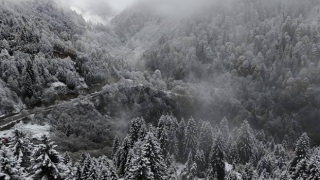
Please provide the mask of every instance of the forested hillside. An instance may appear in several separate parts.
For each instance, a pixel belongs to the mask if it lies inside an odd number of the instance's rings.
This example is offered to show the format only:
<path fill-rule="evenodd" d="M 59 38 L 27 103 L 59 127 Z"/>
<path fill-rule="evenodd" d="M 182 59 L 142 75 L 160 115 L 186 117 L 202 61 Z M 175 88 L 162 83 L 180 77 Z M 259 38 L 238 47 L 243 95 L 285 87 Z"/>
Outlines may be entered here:
<path fill-rule="evenodd" d="M 153 28 L 158 28 L 157 35 L 161 34 L 156 43 L 145 50 L 141 58 L 142 66 L 151 71 L 160 70 L 163 78 L 186 81 L 190 87 L 181 88 L 191 93 L 192 98 L 201 99 L 199 104 L 195 102 L 193 115 L 200 118 L 218 121 L 225 116 L 238 126 L 245 118 L 256 128 L 263 129 L 274 135 L 281 140 L 285 134 L 297 133 L 300 126 L 317 140 L 319 109 L 319 52 L 319 2 L 310 0 L 304 1 L 281 1 L 277 0 L 267 1 L 251 0 L 253 1 L 229 0 L 227 1 L 205 1 L 205 6 L 189 15 L 182 15 L 175 21 L 176 25 L 163 28 L 164 24 L 170 24 L 174 19 L 168 15 L 163 17 L 156 11 L 156 7 L 151 5 L 144 9 L 139 8 L 126 10 L 115 18 L 114 22 L 118 34 L 130 41 L 141 38 L 141 33 L 146 33 L 145 29 L 153 33 Z M 283 131 L 284 126 L 293 126 L 292 133 L 289 129 Z M 171 6 L 164 1 L 162 6 Z M 196 87 L 196 92 L 188 89 Z M 133 16 L 134 21 L 127 21 Z"/>
<path fill-rule="evenodd" d="M 51 124 L 50 137 L 58 146 L 46 137 L 39 140 L 30 139 L 18 131 L 0 145 L 0 176 L 15 179 L 121 179 L 187 180 L 202 179 L 223 180 L 298 179 L 315 180 L 320 178 L 319 150 L 320 140 L 320 62 L 320 2 L 316 0 L 169 0 L 140 0 L 124 10 L 105 25 L 85 21 L 82 16 L 59 3 L 49 0 L 2 0 L 0 7 L 0 115 L 7 115 L 29 109 L 57 104 L 56 108 L 30 116 L 26 119 L 33 124 Z M 95 91 L 99 92 L 99 98 L 90 100 L 83 97 Z"/>
<path fill-rule="evenodd" d="M 1 78 L 1 86 L 3 90 L 1 98 L 1 114 L 7 114 L 13 111 L 18 111 L 25 107 L 32 107 L 44 104 L 49 104 L 62 97 L 71 94 L 79 94 L 79 91 L 100 83 L 105 84 L 111 77 L 112 67 L 122 68 L 121 60 L 116 60 L 117 56 L 111 56 L 111 50 L 115 54 L 120 47 L 120 43 L 112 32 L 101 25 L 93 25 L 87 24 L 81 16 L 68 9 L 64 9 L 53 2 L 48 0 L 43 1 L 2 1 L 0 8 L 0 12 L 1 66 L 0 70 Z"/>

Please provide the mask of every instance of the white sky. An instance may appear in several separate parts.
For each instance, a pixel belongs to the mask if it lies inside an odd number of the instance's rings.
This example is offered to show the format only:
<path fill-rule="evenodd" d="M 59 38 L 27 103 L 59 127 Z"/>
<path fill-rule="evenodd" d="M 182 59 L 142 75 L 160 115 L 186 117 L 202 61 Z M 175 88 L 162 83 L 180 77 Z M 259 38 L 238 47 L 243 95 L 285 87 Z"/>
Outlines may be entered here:
<path fill-rule="evenodd" d="M 135 1 L 138 1 L 136 0 L 60 0 L 64 3 L 67 3 L 71 8 L 73 10 L 83 15 L 83 16 L 86 20 L 90 20 L 94 22 L 97 22 L 106 23 L 113 17 Z"/>
<path fill-rule="evenodd" d="M 121 11 L 129 5 L 133 3 L 135 0 L 107 0 L 105 1 L 110 2 L 108 3 L 118 11 Z"/>

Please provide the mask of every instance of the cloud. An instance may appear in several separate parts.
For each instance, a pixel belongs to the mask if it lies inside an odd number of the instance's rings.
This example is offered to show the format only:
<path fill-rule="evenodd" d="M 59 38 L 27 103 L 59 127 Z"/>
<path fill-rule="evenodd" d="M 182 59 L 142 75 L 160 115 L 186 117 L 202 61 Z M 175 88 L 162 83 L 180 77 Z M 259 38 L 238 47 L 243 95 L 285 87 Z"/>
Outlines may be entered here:
<path fill-rule="evenodd" d="M 83 16 L 86 20 L 90 20 L 94 22 L 106 23 L 112 18 L 119 13 L 125 8 L 130 5 L 137 0 L 57 0 L 59 4 L 67 5 L 68 6 L 73 10 L 74 10 L 78 13 L 83 15 Z"/>

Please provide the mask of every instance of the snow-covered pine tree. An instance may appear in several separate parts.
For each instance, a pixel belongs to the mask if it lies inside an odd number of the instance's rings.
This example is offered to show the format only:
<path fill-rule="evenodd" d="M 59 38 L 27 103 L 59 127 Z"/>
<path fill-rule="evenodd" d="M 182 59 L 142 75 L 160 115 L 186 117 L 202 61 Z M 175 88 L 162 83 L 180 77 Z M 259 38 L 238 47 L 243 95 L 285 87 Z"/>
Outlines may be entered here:
<path fill-rule="evenodd" d="M 275 154 L 276 165 L 278 168 L 282 170 L 282 169 L 286 168 L 287 163 L 289 159 L 289 157 L 285 149 L 282 144 L 277 144 L 275 147 L 274 156 Z"/>
<path fill-rule="evenodd" d="M 105 167 L 102 171 L 100 176 L 99 179 L 100 180 L 118 180 L 118 177 L 116 173 L 114 172 L 116 171 L 111 170 L 107 167 Z"/>
<path fill-rule="evenodd" d="M 199 150 L 199 148 L 196 152 L 196 154 L 194 158 L 194 161 L 197 165 L 197 177 L 200 178 L 204 178 L 205 176 L 204 172 L 206 168 L 206 163 L 204 154 L 203 150 Z"/>
<path fill-rule="evenodd" d="M 288 150 L 292 148 L 291 145 L 292 144 L 291 141 L 292 140 L 290 140 L 288 135 L 285 135 L 282 141 L 282 144 L 285 149 Z"/>
<path fill-rule="evenodd" d="M 191 169 L 190 169 L 187 177 L 186 180 L 198 180 L 197 175 L 196 177 L 197 171 L 197 164 L 194 162 L 192 165 Z"/>
<path fill-rule="evenodd" d="M 62 158 L 62 163 L 60 163 L 61 171 L 63 173 L 63 177 L 67 180 L 70 180 L 74 178 L 75 176 L 73 171 L 72 162 L 71 158 L 68 152 L 65 152 Z"/>
<path fill-rule="evenodd" d="M 159 127 L 158 128 L 158 133 L 157 137 L 159 140 L 160 145 L 162 152 L 162 153 L 166 155 L 168 153 L 170 144 L 169 129 L 170 128 L 168 128 L 164 125 Z"/>
<path fill-rule="evenodd" d="M 115 170 L 113 162 L 106 157 L 104 156 L 97 158 L 97 164 L 96 164 L 98 179 L 101 180 L 117 180 L 119 179 Z"/>
<path fill-rule="evenodd" d="M 243 180 L 252 180 L 253 176 L 254 167 L 253 169 L 252 164 L 253 163 L 249 162 L 248 163 L 247 162 L 243 168 L 242 173 L 241 171 L 241 176 Z"/>
<path fill-rule="evenodd" d="M 52 142 L 44 135 L 41 139 L 41 144 L 40 144 L 36 147 L 32 153 L 31 160 L 32 164 L 30 178 L 37 179 L 47 179 L 58 180 L 63 179 L 61 170 L 59 166 L 60 161 L 61 157 L 60 157 L 58 152 L 55 149 L 56 145 Z"/>
<path fill-rule="evenodd" d="M 105 167 L 107 163 L 107 160 L 105 156 L 101 156 L 97 158 L 96 161 L 96 168 L 102 170 L 104 166 Z"/>
<path fill-rule="evenodd" d="M 19 160 L 18 162 L 10 148 L 5 147 L 1 147 L 0 152 L 0 178 L 4 178 L 5 180 L 9 179 L 18 180 L 22 180 L 26 179 L 26 175 L 20 165 L 20 161 Z"/>
<path fill-rule="evenodd" d="M 141 155 L 141 150 L 139 146 L 135 146 L 134 148 L 129 150 L 129 152 L 127 156 L 127 161 L 126 163 L 124 173 L 125 171 L 125 177 L 128 176 L 129 173 L 131 173 L 133 167 L 135 162 L 132 161 L 134 160 L 138 160 L 133 158 L 138 158 L 136 157 L 137 155 L 135 154 L 140 153 L 139 155 Z M 130 176 L 132 176 L 131 174 Z"/>
<path fill-rule="evenodd" d="M 21 159 L 23 155 L 23 151 L 24 151 L 28 148 L 24 145 L 26 145 L 23 140 L 24 136 L 23 133 L 18 130 L 16 130 L 15 129 L 14 134 L 13 140 L 9 143 L 9 147 L 13 150 L 13 153 L 17 160 L 21 161 Z"/>
<path fill-rule="evenodd" d="M 149 159 L 148 161 L 150 162 L 151 170 L 151 171 L 154 175 L 155 180 L 163 180 L 168 179 L 168 175 L 166 171 L 167 169 L 166 165 L 164 161 L 163 156 L 161 153 L 160 145 L 157 139 L 154 135 L 154 134 L 150 132 L 149 131 L 144 139 L 142 149 L 142 155 L 145 159 Z"/>
<path fill-rule="evenodd" d="M 174 157 L 178 157 L 179 153 L 178 143 L 178 139 L 176 135 L 176 131 L 174 131 L 173 134 L 173 139 L 169 142 L 171 142 L 170 151 L 169 151 L 171 155 L 174 155 Z"/>
<path fill-rule="evenodd" d="M 117 153 L 117 156 L 114 161 L 115 161 L 116 166 L 118 169 L 119 176 L 124 175 L 125 171 L 125 169 L 127 161 L 127 157 L 129 152 L 131 148 L 131 143 L 130 138 L 129 136 L 125 137 L 125 138 L 119 151 L 119 153 Z"/>
<path fill-rule="evenodd" d="M 269 149 L 272 151 L 276 150 L 275 149 L 276 144 L 275 143 L 273 138 L 271 136 L 271 141 L 270 139 L 268 144 L 267 144 Z"/>
<path fill-rule="evenodd" d="M 187 161 L 185 164 L 185 169 L 191 169 L 192 166 L 194 162 L 192 152 L 190 151 L 188 156 Z"/>
<path fill-rule="evenodd" d="M 154 179 L 154 177 L 152 173 L 151 172 L 150 166 L 150 162 L 142 157 L 142 149 L 140 146 L 136 146 L 135 148 L 130 150 L 128 155 L 125 172 L 125 176 L 124 174 L 125 179 L 129 180 L 150 179 Z"/>
<path fill-rule="evenodd" d="M 319 180 L 320 178 L 320 149 L 318 146 L 315 150 L 314 148 L 314 152 L 311 156 L 308 162 L 308 171 L 309 175 L 308 176 L 308 180 Z"/>
<path fill-rule="evenodd" d="M 185 167 L 181 173 L 181 178 L 183 179 L 190 180 L 194 180 L 196 178 L 197 170 L 197 164 L 194 162 L 192 153 L 190 150 L 187 161 L 185 164 Z"/>
<path fill-rule="evenodd" d="M 66 165 L 72 165 L 71 157 L 70 156 L 68 152 L 65 152 L 63 156 L 63 163 Z"/>
<path fill-rule="evenodd" d="M 21 131 L 17 130 L 14 131 L 14 136 L 10 142 L 9 143 L 9 147 L 13 152 L 13 154 L 17 161 L 24 167 L 28 166 L 30 159 L 29 155 L 32 148 L 29 140 L 25 138 L 25 136 Z"/>
<path fill-rule="evenodd" d="M 224 117 L 221 121 L 219 125 L 219 128 L 222 134 L 224 141 L 227 141 L 229 139 L 230 131 L 228 121 L 226 117 Z"/>
<path fill-rule="evenodd" d="M 227 158 L 229 163 L 236 164 L 240 162 L 238 161 L 240 161 L 237 147 L 236 143 L 237 143 L 236 141 L 232 141 L 230 147 L 230 149 L 228 151 Z"/>
<path fill-rule="evenodd" d="M 116 153 L 119 151 L 120 147 L 120 142 L 118 136 L 115 136 L 113 143 L 112 150 L 112 157 L 116 156 Z"/>
<path fill-rule="evenodd" d="M 169 176 L 167 171 L 167 167 L 163 158 L 161 151 L 160 145 L 157 139 L 152 132 L 148 132 L 145 137 L 142 143 L 142 146 L 140 147 L 135 148 L 134 152 L 133 157 L 131 160 L 128 170 L 125 175 L 126 179 L 131 180 L 149 179 L 160 180 L 164 180 L 169 179 Z"/>
<path fill-rule="evenodd" d="M 160 117 L 157 129 L 157 138 L 159 139 L 160 145 L 164 155 L 165 155 L 166 157 L 167 153 L 177 155 L 178 153 L 178 144 L 176 134 L 177 124 L 177 120 L 176 118 L 172 116 L 166 115 L 167 116 L 162 116 Z"/>
<path fill-rule="evenodd" d="M 276 169 L 276 159 L 273 153 L 267 153 L 269 154 L 264 154 L 266 155 L 262 157 L 258 163 L 257 168 L 257 170 L 261 177 L 262 173 L 270 175 L 274 174 L 274 172 Z"/>
<path fill-rule="evenodd" d="M 82 168 L 81 175 L 81 179 L 79 180 L 97 180 L 98 178 L 96 170 L 96 167 L 94 161 L 91 157 L 87 157 L 87 159 L 86 159 Z"/>
<path fill-rule="evenodd" d="M 210 160 L 209 156 L 210 156 L 212 146 L 213 142 L 212 126 L 211 126 L 210 122 L 203 122 L 201 128 L 200 127 L 199 142 L 199 149 L 203 151 L 205 160 L 204 164 L 206 169 L 207 166 L 208 168 L 208 164 Z M 198 165 L 199 167 L 199 164 Z"/>
<path fill-rule="evenodd" d="M 83 166 L 88 157 L 90 157 L 90 155 L 86 152 L 82 152 L 80 157 L 79 162 L 80 166 Z"/>
<path fill-rule="evenodd" d="M 165 161 L 166 161 L 166 166 L 167 164 L 168 169 L 167 171 L 169 175 L 169 179 L 172 180 L 178 179 L 177 178 L 177 172 L 176 165 L 175 156 L 173 155 L 169 156 L 171 155 L 167 155 L 167 157 Z"/>
<path fill-rule="evenodd" d="M 285 172 L 282 172 L 280 179 L 281 180 L 292 180 L 290 177 L 289 172 L 287 171 L 283 171 Z"/>
<path fill-rule="evenodd" d="M 237 172 L 233 170 L 228 174 L 227 179 L 228 180 L 238 180 Z"/>
<path fill-rule="evenodd" d="M 145 120 L 142 118 L 134 118 L 131 123 L 131 124 L 130 128 L 129 133 L 131 148 L 133 147 L 135 142 L 137 142 L 139 138 L 142 139 L 143 139 L 146 132 L 146 127 Z"/>
<path fill-rule="evenodd" d="M 67 124 L 65 132 L 67 137 L 69 137 L 72 133 L 72 128 L 70 123 L 68 123 L 68 126 Z"/>
<path fill-rule="evenodd" d="M 247 120 L 245 120 L 242 124 L 239 130 L 237 140 L 236 148 L 237 148 L 240 161 L 240 163 L 244 164 L 255 158 L 256 151 L 256 141 L 251 128 Z"/>
<path fill-rule="evenodd" d="M 197 126 L 195 120 L 192 118 L 190 118 L 187 125 L 186 130 L 185 136 L 184 151 L 184 155 L 187 156 L 191 151 L 194 156 L 196 153 L 196 152 L 198 141 Z"/>
<path fill-rule="evenodd" d="M 307 173 L 307 164 L 310 146 L 309 138 L 307 134 L 305 133 L 303 133 L 300 137 L 296 144 L 295 151 L 295 155 L 293 159 L 290 163 L 289 169 L 290 175 L 292 179 L 305 178 Z"/>
<path fill-rule="evenodd" d="M 224 180 L 225 176 L 225 159 L 223 143 L 223 138 L 221 133 L 220 131 L 213 145 L 212 150 L 210 164 L 210 170 L 211 174 L 210 175 L 211 179 L 217 178 L 219 180 Z"/>
<path fill-rule="evenodd" d="M 185 120 L 182 118 L 178 126 L 176 133 L 178 148 L 178 157 L 177 157 L 180 162 L 185 162 L 186 159 L 184 155 L 184 146 L 186 129 Z"/>
<path fill-rule="evenodd" d="M 83 165 L 82 167 L 79 162 L 76 162 L 74 166 L 74 170 L 73 171 L 74 177 L 75 179 L 80 180 L 82 175 L 82 169 Z M 73 179 L 72 177 L 71 179 Z"/>

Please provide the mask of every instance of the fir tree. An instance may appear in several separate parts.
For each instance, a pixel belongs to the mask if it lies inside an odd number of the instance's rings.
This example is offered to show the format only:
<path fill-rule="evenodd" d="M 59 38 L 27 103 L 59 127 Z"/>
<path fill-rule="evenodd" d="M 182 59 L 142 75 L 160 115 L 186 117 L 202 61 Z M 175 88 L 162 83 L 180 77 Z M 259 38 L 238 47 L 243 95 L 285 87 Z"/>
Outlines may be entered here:
<path fill-rule="evenodd" d="M 71 165 L 72 164 L 71 159 L 71 158 L 68 152 L 65 152 L 64 156 L 63 157 L 63 163 L 66 165 Z"/>
<path fill-rule="evenodd" d="M 125 173 L 125 179 L 130 180 L 137 180 L 150 179 L 154 179 L 154 177 L 152 173 L 151 174 L 150 163 L 148 160 L 143 159 L 142 154 L 142 148 L 138 147 L 136 147 L 135 150 L 130 150 L 129 154 L 128 155 Z"/>
<path fill-rule="evenodd" d="M 280 169 L 282 169 L 286 167 L 287 162 L 289 158 L 287 153 L 285 149 L 282 145 L 283 144 L 279 144 L 277 145 L 276 145 L 274 153 L 277 167 Z"/>
<path fill-rule="evenodd" d="M 188 174 L 186 178 L 188 180 L 197 180 L 198 179 L 196 175 L 197 171 L 197 164 L 194 162 L 192 165 L 191 169 L 190 169 Z"/>
<path fill-rule="evenodd" d="M 120 142 L 118 136 L 115 136 L 113 143 L 112 150 L 112 157 L 116 156 L 116 155 L 120 148 Z"/>
<path fill-rule="evenodd" d="M 176 136 L 177 138 L 178 154 L 178 158 L 182 163 L 185 159 L 184 152 L 184 144 L 185 140 L 186 128 L 184 119 L 182 119 L 179 124 L 177 130 Z"/>
<path fill-rule="evenodd" d="M 157 136 L 159 140 L 160 144 L 162 150 L 164 155 L 168 155 L 166 154 L 168 153 L 176 155 L 178 154 L 178 147 L 176 133 L 177 125 L 177 121 L 175 117 L 166 115 L 168 116 L 161 116 L 161 119 L 160 117 L 157 129 Z"/>
<path fill-rule="evenodd" d="M 162 180 L 169 179 L 169 176 L 167 172 L 167 168 L 165 162 L 161 153 L 160 145 L 157 139 L 152 132 L 148 132 L 145 137 L 140 148 L 135 148 L 135 151 L 132 159 L 131 160 L 129 167 L 130 166 L 129 170 L 126 173 L 126 179 L 138 179 L 136 180 L 143 179 L 149 179 Z"/>
<path fill-rule="evenodd" d="M 166 179 L 168 178 L 168 176 L 166 172 L 166 166 L 162 155 L 161 152 L 160 146 L 158 141 L 153 134 L 149 132 L 145 138 L 143 143 L 142 150 L 142 154 L 144 158 L 149 159 L 149 160 L 151 167 L 151 171 L 154 175 L 155 180 Z"/>
<path fill-rule="evenodd" d="M 13 153 L 17 160 L 20 160 L 21 159 L 23 155 L 23 151 L 26 151 L 28 148 L 24 142 L 23 137 L 24 139 L 24 134 L 21 132 L 17 130 L 15 130 L 14 135 L 13 141 L 10 144 L 11 148 L 13 149 Z"/>
<path fill-rule="evenodd" d="M 114 170 L 110 169 L 110 167 L 105 167 L 102 171 L 101 176 L 100 174 L 99 180 L 118 180 L 118 177 Z"/>
<path fill-rule="evenodd" d="M 146 129 L 145 120 L 142 118 L 134 118 L 131 123 L 129 134 L 131 147 L 133 147 L 135 142 L 137 142 L 139 138 L 142 139 L 143 139 L 146 132 L 145 133 Z"/>
<path fill-rule="evenodd" d="M 97 174 L 95 165 L 94 161 L 91 157 L 87 157 L 84 163 L 81 173 L 81 180 L 93 180 L 97 179 Z"/>
<path fill-rule="evenodd" d="M 221 121 L 219 125 L 219 128 L 222 134 L 223 138 L 225 142 L 228 141 L 230 133 L 228 121 L 226 117 L 224 117 Z"/>
<path fill-rule="evenodd" d="M 34 179 L 41 179 L 45 178 L 49 180 L 61 179 L 63 178 L 60 171 L 59 166 L 60 158 L 59 154 L 55 149 L 56 145 L 55 145 L 45 136 L 43 136 L 41 140 L 42 144 L 41 144 L 37 146 L 32 154 L 32 161 L 31 159 L 32 165 L 32 172 L 31 177 Z"/>
<path fill-rule="evenodd" d="M 240 161 L 237 147 L 236 142 L 232 142 L 231 147 L 230 145 L 230 149 L 228 155 L 227 159 L 228 157 L 228 162 L 233 163 L 231 164 L 236 164 L 240 162 L 238 161 Z"/>
<path fill-rule="evenodd" d="M 274 156 L 273 157 L 273 153 L 269 153 L 271 154 L 267 154 L 263 157 L 262 157 L 258 163 L 257 167 L 257 171 L 258 171 L 260 175 L 262 172 L 270 174 L 273 174 L 276 168 L 276 160 Z"/>
<path fill-rule="evenodd" d="M 90 158 L 90 155 L 88 153 L 84 152 L 82 152 L 79 160 L 79 163 L 82 167 L 89 156 Z"/>
<path fill-rule="evenodd" d="M 158 126 L 158 137 L 161 149 L 163 153 L 163 154 L 167 154 L 169 149 L 170 144 L 169 129 L 164 126 L 164 127 L 161 128 L 161 130 Z"/>
<path fill-rule="evenodd" d="M 290 141 L 291 143 L 291 140 L 290 140 L 288 135 L 285 135 L 282 141 L 282 144 L 285 149 L 288 150 L 292 148 L 291 145 Z"/>
<path fill-rule="evenodd" d="M 225 176 L 225 170 L 224 172 L 225 166 L 225 162 L 224 158 L 225 158 L 224 154 L 223 139 L 222 135 L 220 132 L 214 144 L 212 149 L 210 165 L 212 175 L 211 173 L 211 177 L 213 178 L 217 178 L 219 180 L 224 180 Z"/>
<path fill-rule="evenodd" d="M 118 154 L 117 153 L 117 157 L 115 162 L 116 164 L 117 169 L 118 167 L 118 171 L 119 175 L 124 175 L 125 171 L 125 166 L 127 162 L 127 158 L 129 151 L 131 148 L 131 143 L 130 138 L 128 135 L 124 140 Z"/>
<path fill-rule="evenodd" d="M 195 180 L 197 172 L 197 164 L 194 162 L 192 153 L 190 150 L 187 161 L 185 165 L 185 167 L 182 172 L 181 175 L 182 179 L 191 180 Z"/>
<path fill-rule="evenodd" d="M 227 179 L 228 180 L 238 180 L 237 173 L 237 172 L 233 170 L 228 174 Z"/>
<path fill-rule="evenodd" d="M 196 150 L 198 142 L 197 130 L 197 126 L 195 121 L 192 117 L 188 122 L 188 124 L 186 128 L 185 140 L 184 149 L 184 155 L 187 156 L 190 151 L 191 153 L 195 155 L 196 154 Z"/>
<path fill-rule="evenodd" d="M 254 172 L 253 164 L 250 162 L 249 162 L 245 164 L 243 171 L 241 174 L 242 174 L 242 179 L 245 180 L 253 180 Z"/>
<path fill-rule="evenodd" d="M 72 133 L 72 131 L 71 124 L 69 123 L 66 128 L 65 133 L 66 131 L 66 136 L 69 137 Z"/>
<path fill-rule="evenodd" d="M 167 155 L 166 162 L 166 164 L 168 168 L 167 172 L 168 172 L 170 178 L 168 179 L 173 180 L 177 179 L 177 176 L 176 171 L 177 171 L 176 167 L 176 163 L 174 155 L 168 156 L 170 155 Z"/>
<path fill-rule="evenodd" d="M 282 172 L 280 179 L 281 180 L 291 180 L 289 173 L 286 171 L 284 172 Z"/>
<path fill-rule="evenodd" d="M 254 135 L 252 134 L 252 130 L 248 122 L 248 121 L 245 120 L 241 126 L 241 127 L 239 130 L 239 132 L 237 142 L 237 148 L 240 161 L 240 163 L 242 163 L 244 164 L 248 162 L 254 158 L 256 153 L 256 141 Z"/>
<path fill-rule="evenodd" d="M 13 139 L 9 144 L 9 148 L 12 149 L 13 153 L 13 154 L 16 159 L 21 165 L 21 166 L 25 167 L 29 164 L 30 158 L 29 156 L 31 152 L 30 152 L 32 148 L 30 142 L 21 131 L 17 130 L 15 130 Z"/>
<path fill-rule="evenodd" d="M 308 172 L 309 174 L 307 179 L 310 180 L 319 180 L 320 178 L 320 149 L 318 148 L 316 148 L 315 151 L 310 158 L 310 160 L 308 162 Z"/>
<path fill-rule="evenodd" d="M 205 167 L 206 163 L 203 150 L 199 150 L 199 148 L 196 152 L 196 154 L 194 158 L 194 160 L 197 165 L 197 177 L 202 178 L 206 177 L 205 176 L 204 173 L 206 166 Z"/>
<path fill-rule="evenodd" d="M 4 177 L 4 179 L 22 180 L 26 179 L 26 175 L 20 165 L 20 161 L 17 161 L 13 154 L 13 152 L 9 149 L 5 147 L 2 147 L 0 150 L 0 175 L 1 173 Z"/>
<path fill-rule="evenodd" d="M 128 174 L 130 171 L 131 169 L 132 171 L 132 167 L 135 166 L 133 163 L 137 163 L 132 161 L 136 161 L 138 160 L 133 158 L 136 158 L 137 155 L 135 154 L 140 153 L 138 154 L 140 158 L 141 154 L 141 150 L 139 146 L 135 146 L 134 148 L 129 150 L 129 152 L 127 156 L 127 161 L 126 163 L 124 173 L 125 171 L 125 176 L 128 176 Z"/>
<path fill-rule="evenodd" d="M 309 151 L 310 146 L 309 139 L 308 135 L 305 132 L 299 139 L 297 143 L 296 144 L 295 152 L 295 156 L 291 162 L 290 163 L 289 171 L 291 176 L 291 178 L 296 179 L 305 177 L 307 172 L 307 158 Z"/>
<path fill-rule="evenodd" d="M 211 151 L 213 140 L 212 127 L 210 123 L 208 122 L 203 122 L 201 128 L 200 127 L 199 144 L 199 149 L 203 151 L 206 162 L 204 162 L 205 166 L 206 168 L 207 166 L 210 158 L 209 158 Z"/>
<path fill-rule="evenodd" d="M 72 179 L 75 175 L 73 174 L 72 163 L 71 157 L 70 157 L 68 152 L 65 152 L 62 158 L 62 162 L 63 162 L 61 165 L 61 171 L 63 174 L 63 178 L 64 176 L 66 180 Z"/>

